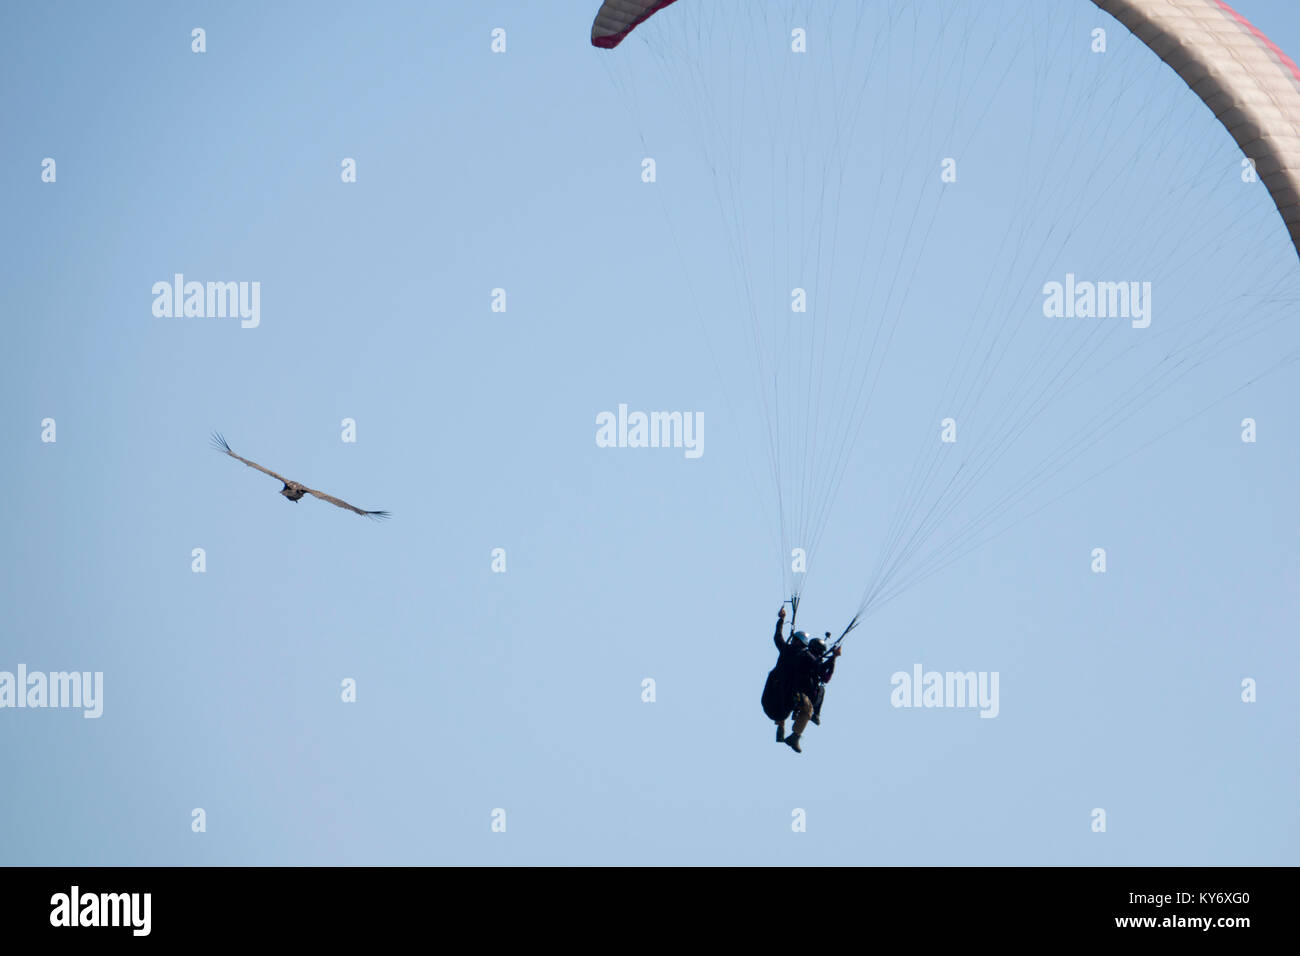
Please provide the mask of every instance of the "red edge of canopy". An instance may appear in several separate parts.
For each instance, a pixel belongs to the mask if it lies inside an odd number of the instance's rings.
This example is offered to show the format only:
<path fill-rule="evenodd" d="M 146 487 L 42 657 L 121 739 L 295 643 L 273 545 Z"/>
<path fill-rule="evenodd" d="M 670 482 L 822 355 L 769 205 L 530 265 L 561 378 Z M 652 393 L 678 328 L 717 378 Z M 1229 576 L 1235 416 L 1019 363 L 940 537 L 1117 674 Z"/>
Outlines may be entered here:
<path fill-rule="evenodd" d="M 1296 80 L 1300 82 L 1300 69 L 1294 61 L 1261 31 L 1223 0 L 1216 0 L 1217 6 L 1234 18 L 1238 23 L 1252 34 L 1256 40 L 1268 49 L 1275 57 L 1292 75 Z"/>
<path fill-rule="evenodd" d="M 621 43 L 631 31 L 655 13 L 672 4 L 676 0 L 658 0 L 639 15 L 637 19 L 620 32 L 600 37 L 592 37 L 591 42 L 593 46 L 605 49 L 612 49 Z"/>

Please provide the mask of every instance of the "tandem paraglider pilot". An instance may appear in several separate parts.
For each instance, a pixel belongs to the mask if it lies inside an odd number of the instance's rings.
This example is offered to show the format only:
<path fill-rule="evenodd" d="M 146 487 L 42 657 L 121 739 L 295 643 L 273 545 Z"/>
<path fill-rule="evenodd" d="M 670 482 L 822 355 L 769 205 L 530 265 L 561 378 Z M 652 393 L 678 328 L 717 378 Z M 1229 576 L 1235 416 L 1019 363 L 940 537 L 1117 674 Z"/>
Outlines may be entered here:
<path fill-rule="evenodd" d="M 777 724 L 776 742 L 786 744 L 801 754 L 800 739 L 809 721 L 820 725 L 820 712 L 826 683 L 831 679 L 841 648 L 837 646 L 828 651 L 826 644 L 820 639 L 809 640 L 805 631 L 794 631 L 787 642 L 783 636 L 785 608 L 781 606 L 773 638 L 780 657 L 767 678 L 761 700 L 764 713 Z M 785 720 L 793 715 L 792 732 L 788 737 L 785 732 Z"/>

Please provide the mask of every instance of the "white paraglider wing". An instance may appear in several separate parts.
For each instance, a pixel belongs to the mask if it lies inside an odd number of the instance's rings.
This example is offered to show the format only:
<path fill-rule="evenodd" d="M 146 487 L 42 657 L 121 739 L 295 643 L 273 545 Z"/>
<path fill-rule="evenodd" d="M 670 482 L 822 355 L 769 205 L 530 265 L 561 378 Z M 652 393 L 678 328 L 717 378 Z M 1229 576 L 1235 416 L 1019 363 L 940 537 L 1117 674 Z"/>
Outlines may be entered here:
<path fill-rule="evenodd" d="M 1111 14 L 1167 63 L 1211 109 L 1251 161 L 1275 202 L 1300 255 L 1300 67 L 1223 0 L 1092 0 L 1099 8 Z M 600 48 L 614 48 L 638 25 L 675 0 L 605 0 L 593 21 L 591 43 Z"/>
<path fill-rule="evenodd" d="M 662 208 L 704 337 L 734 327 L 713 354 L 717 377 L 744 401 L 734 421 L 772 479 L 765 499 L 786 595 L 801 595 L 813 564 L 859 540 L 838 564 L 870 569 L 856 621 L 1266 376 L 1300 362 L 1300 332 L 1293 319 L 1300 293 L 1300 67 L 1222 0 L 946 0 L 942 3 L 737 0 L 607 0 L 592 25 L 592 45 L 611 50 L 635 31 L 635 40 L 604 60 L 612 103 L 625 107 L 648 155 L 671 152 L 672 179 L 650 191 Z M 1074 280 L 1084 269 L 1099 277 L 1095 288 L 1142 290 L 1141 316 L 1123 307 L 1056 309 L 1049 296 L 1077 302 Z M 1131 33 L 1100 49 L 1093 30 L 1114 23 Z M 1161 305 L 1151 331 L 1151 288 Z"/>
<path fill-rule="evenodd" d="M 1261 32 L 1222 0 L 1092 0 L 1099 8 L 1111 14 L 1170 66 L 1206 104 L 1254 164 L 1284 220 L 1294 244 L 1300 253 L 1300 68 Z"/>

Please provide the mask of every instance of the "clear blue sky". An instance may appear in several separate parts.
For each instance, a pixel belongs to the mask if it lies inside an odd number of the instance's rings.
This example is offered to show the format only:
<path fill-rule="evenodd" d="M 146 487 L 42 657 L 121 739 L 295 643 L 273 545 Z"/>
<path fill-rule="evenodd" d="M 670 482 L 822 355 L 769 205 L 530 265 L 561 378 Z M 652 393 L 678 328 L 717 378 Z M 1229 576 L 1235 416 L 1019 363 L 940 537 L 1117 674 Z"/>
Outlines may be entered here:
<path fill-rule="evenodd" d="M 909 289 L 866 427 L 851 451 L 800 618 L 815 630 L 843 628 L 871 577 L 918 451 L 937 434 L 939 394 L 990 276 L 992 314 L 1030 317 L 986 387 L 988 410 L 1015 394 L 1062 328 L 1041 317 L 1039 286 L 1068 272 L 1156 283 L 1155 355 L 1267 316 L 1274 324 L 1207 359 L 1008 514 L 1009 530 L 883 605 L 851 637 L 802 757 L 776 745 L 759 705 L 784 562 L 733 278 L 704 156 L 727 146 L 725 126 L 697 121 L 715 93 L 741 115 L 755 104 L 737 91 L 659 83 L 657 55 L 709 20 L 683 0 L 611 54 L 587 42 L 595 0 L 545 3 L 6 5 L 0 15 L 5 348 L 0 353 L 6 531 L 0 551 L 0 669 L 103 671 L 105 713 L 0 709 L 0 862 L 26 864 L 1294 864 L 1300 859 L 1294 477 L 1300 458 L 1294 366 L 1235 391 L 1300 342 L 1291 326 L 1300 268 L 1264 191 L 1239 184 L 1236 146 L 1168 70 L 1090 4 L 989 3 L 927 40 L 932 4 L 876 46 L 875 3 L 856 32 L 837 33 L 838 66 L 865 88 L 844 198 L 845 237 L 822 255 L 820 288 L 850 295 L 862 242 L 891 248 L 915 209 L 936 217 L 924 252 L 901 253 L 908 270 L 871 266 L 865 287 Z M 1111 397 L 1145 379 L 1115 336 L 1113 361 L 1017 440 L 933 539 L 939 544 Z M 890 707 L 891 674 L 913 668 L 999 672 L 1001 713 Z M 261 282 L 261 321 L 154 318 L 152 285 L 180 271 L 189 279 Z M 595 447 L 595 415 L 618 407 L 703 413 L 705 453 Z M 209 450 L 216 429 L 245 457 L 393 519 L 375 524 L 310 498 L 288 504 L 272 480 Z M 1293 56 L 1300 52 L 1300 8 L 1286 0 L 1243 0 L 1236 6 Z M 785 102 L 770 117 L 816 144 L 817 112 Z M 758 254 L 791 229 L 758 216 L 737 226 Z M 938 160 L 956 155 L 960 177 L 936 206 Z M 843 411 L 829 394 L 818 434 L 835 441 Z M 1111 29 L 1108 59 L 1088 53 L 1088 30 Z M 997 424 L 972 413 L 966 454 Z M 758 125 L 740 149 L 768 172 Z M 763 270 L 755 273 L 781 296 L 801 280 Z M 639 181 L 646 152 L 658 159 L 658 183 Z M 1090 573 L 1092 548 L 1108 549 L 1107 574 Z M 344 157 L 357 160 L 358 183 L 339 182 Z M 190 52 L 191 28 L 206 29 L 207 53 Z M 1258 681 L 1258 703 L 1240 702 L 1242 679 Z M 506 28 L 507 53 L 490 52 L 492 28 Z M 1240 442 L 1244 417 L 1258 421 L 1259 441 Z M 358 442 L 340 442 L 342 419 L 356 419 Z M 40 182 L 43 158 L 57 160 L 57 183 Z M 357 703 L 339 702 L 344 678 L 357 681 Z M 506 549 L 507 573 L 492 573 L 491 549 Z M 490 832 L 493 808 L 506 809 L 507 832 Z M 42 419 L 57 421 L 57 443 L 41 442 Z M 191 573 L 192 549 L 206 549 L 206 573 Z M 1107 833 L 1089 829 L 1095 807 L 1107 810 Z M 191 833 L 192 809 L 206 810 L 207 832 Z M 793 809 L 807 811 L 807 833 L 791 832 Z"/>

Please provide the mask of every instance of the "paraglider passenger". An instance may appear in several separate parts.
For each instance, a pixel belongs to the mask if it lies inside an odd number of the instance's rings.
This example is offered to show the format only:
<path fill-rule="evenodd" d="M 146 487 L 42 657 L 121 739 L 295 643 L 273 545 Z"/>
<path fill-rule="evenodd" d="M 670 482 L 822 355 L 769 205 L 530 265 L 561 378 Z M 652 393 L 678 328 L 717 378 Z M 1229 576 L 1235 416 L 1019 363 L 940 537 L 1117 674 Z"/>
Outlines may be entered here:
<path fill-rule="evenodd" d="M 768 676 L 762 698 L 764 712 L 777 724 L 776 741 L 785 743 L 801 754 L 800 739 L 815 710 L 820 710 L 819 690 L 824 692 L 823 684 L 830 679 L 840 648 L 836 648 L 829 662 L 824 662 L 810 650 L 808 636 L 804 631 L 795 631 L 787 642 L 783 637 L 785 612 L 784 605 L 779 611 L 774 640 L 779 653 L 778 661 Z M 785 720 L 793 714 L 792 734 L 785 735 Z M 825 644 L 817 639 L 813 644 L 821 646 L 821 653 L 825 653 Z"/>
<path fill-rule="evenodd" d="M 824 661 L 813 652 L 812 646 L 821 645 L 821 651 L 826 652 L 825 644 L 818 639 L 810 644 L 798 642 L 793 635 L 790 644 L 799 648 L 790 656 L 787 675 L 787 686 L 791 696 L 791 706 L 793 713 L 792 733 L 786 738 L 785 743 L 797 752 L 801 753 L 800 742 L 802 734 L 814 713 L 814 703 L 823 684 L 830 679 L 834 668 L 834 661 L 841 649 L 836 648 L 829 661 Z"/>
<path fill-rule="evenodd" d="M 834 671 L 835 661 L 841 651 L 840 647 L 836 646 L 827 661 L 827 646 L 821 638 L 810 641 L 809 649 L 818 660 L 825 662 L 825 671 L 819 682 L 813 702 L 813 713 L 810 721 L 815 725 L 820 725 L 820 716 L 825 694 L 825 684 L 829 682 Z"/>

